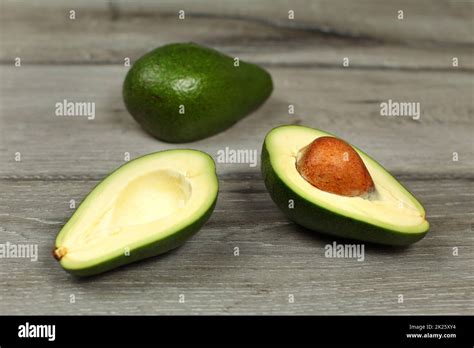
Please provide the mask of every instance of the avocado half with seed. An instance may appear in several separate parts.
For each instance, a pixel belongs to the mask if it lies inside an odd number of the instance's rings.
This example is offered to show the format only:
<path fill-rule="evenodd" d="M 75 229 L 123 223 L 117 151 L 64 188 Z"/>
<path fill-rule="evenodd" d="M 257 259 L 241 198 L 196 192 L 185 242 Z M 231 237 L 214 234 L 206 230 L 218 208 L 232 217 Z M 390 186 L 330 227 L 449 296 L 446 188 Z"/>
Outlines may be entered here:
<path fill-rule="evenodd" d="M 53 255 L 65 270 L 77 276 L 87 276 L 100 273 L 119 266 L 166 252 L 181 245 L 201 228 L 213 212 L 218 194 L 218 181 L 215 171 L 215 163 L 209 155 L 195 150 L 180 149 L 153 153 L 128 162 L 109 175 L 91 191 L 59 233 L 56 240 Z"/>
<path fill-rule="evenodd" d="M 340 237 L 391 245 L 406 245 L 422 239 L 428 231 L 429 225 L 425 217 L 425 210 L 415 197 L 378 163 L 359 149 L 352 147 L 364 164 L 347 167 L 359 169 L 365 166 L 372 180 L 363 177 L 363 174 L 346 173 L 349 180 L 351 174 L 358 177 L 346 184 L 344 174 L 333 168 L 339 168 L 333 157 L 334 151 L 328 153 L 316 153 L 319 148 L 324 149 L 322 142 L 318 145 L 318 139 L 326 141 L 328 137 L 336 138 L 323 131 L 307 127 L 290 125 L 275 128 L 268 133 L 263 144 L 261 166 L 266 187 L 276 205 L 292 220 L 308 229 Z M 313 144 L 313 161 L 334 171 L 333 177 L 323 172 L 314 174 L 312 184 L 297 165 L 306 163 L 300 157 L 308 154 L 308 146 Z M 356 191 L 356 195 L 351 196 L 338 186 L 354 184 L 360 176 L 363 180 L 359 186 L 363 188 L 364 194 Z M 332 192 L 317 188 L 318 182 L 323 188 L 331 188 Z"/>

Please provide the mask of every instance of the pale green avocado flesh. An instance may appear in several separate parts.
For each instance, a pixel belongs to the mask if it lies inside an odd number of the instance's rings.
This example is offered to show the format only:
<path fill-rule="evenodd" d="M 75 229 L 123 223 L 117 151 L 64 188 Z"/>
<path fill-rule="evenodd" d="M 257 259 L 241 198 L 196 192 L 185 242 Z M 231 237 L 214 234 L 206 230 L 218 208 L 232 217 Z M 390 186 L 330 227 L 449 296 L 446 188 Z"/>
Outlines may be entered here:
<path fill-rule="evenodd" d="M 311 230 L 342 237 L 390 245 L 404 245 L 416 242 L 424 237 L 429 228 L 424 209 L 417 199 L 377 162 L 366 154 L 354 147 L 364 162 L 375 184 L 375 191 L 365 197 L 348 197 L 322 191 L 309 183 L 296 170 L 296 160 L 299 150 L 303 148 L 319 137 L 332 135 L 316 129 L 300 126 L 282 126 L 273 129 L 266 136 L 262 151 L 262 172 L 267 189 L 277 206 L 293 221 Z"/>
<path fill-rule="evenodd" d="M 216 203 L 218 192 L 218 182 L 213 159 L 201 151 L 180 149 L 157 152 L 138 158 L 123 165 L 107 177 L 91 191 L 67 223 L 58 234 L 53 253 L 65 270 L 75 275 L 86 276 L 100 273 L 125 264 L 166 252 L 179 246 L 199 230 L 211 215 Z"/>

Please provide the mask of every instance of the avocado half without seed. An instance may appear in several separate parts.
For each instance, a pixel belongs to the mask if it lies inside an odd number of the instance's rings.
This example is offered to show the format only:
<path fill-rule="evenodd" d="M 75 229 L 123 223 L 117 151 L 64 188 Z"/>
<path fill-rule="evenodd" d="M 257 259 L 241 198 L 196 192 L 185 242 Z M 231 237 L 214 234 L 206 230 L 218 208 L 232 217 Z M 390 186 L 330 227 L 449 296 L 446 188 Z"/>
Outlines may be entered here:
<path fill-rule="evenodd" d="M 201 228 L 213 212 L 218 194 L 218 181 L 215 171 L 215 163 L 210 156 L 200 151 L 180 149 L 153 153 L 128 162 L 109 175 L 91 191 L 59 233 L 56 240 L 53 255 L 65 270 L 77 276 L 87 276 L 96 274 L 142 259 L 160 254 L 180 246 Z"/>
<path fill-rule="evenodd" d="M 262 151 L 262 172 L 266 187 L 277 206 L 292 220 L 308 229 L 336 236 L 389 245 L 407 245 L 422 239 L 428 231 L 429 225 L 425 218 L 425 211 L 417 199 L 377 162 L 365 153 L 332 135 L 316 129 L 300 126 L 283 126 L 272 129 L 266 136 Z"/>

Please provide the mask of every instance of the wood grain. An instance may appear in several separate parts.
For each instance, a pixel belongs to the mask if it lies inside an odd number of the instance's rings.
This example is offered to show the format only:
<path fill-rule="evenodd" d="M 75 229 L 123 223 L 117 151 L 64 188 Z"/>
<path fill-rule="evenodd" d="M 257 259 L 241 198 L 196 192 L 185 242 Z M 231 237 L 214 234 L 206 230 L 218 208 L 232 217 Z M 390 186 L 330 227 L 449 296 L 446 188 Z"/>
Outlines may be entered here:
<path fill-rule="evenodd" d="M 340 68 L 344 57 L 350 58 L 352 67 L 366 68 L 449 70 L 452 66 L 452 57 L 459 57 L 459 70 L 472 70 L 474 65 L 472 58 L 473 41 L 472 32 L 472 13 L 474 6 L 472 1 L 400 1 L 385 3 L 374 0 L 355 1 L 301 0 L 292 2 L 268 0 L 250 1 L 235 1 L 218 4 L 214 1 L 92 1 L 44 1 L 38 2 L 3 0 L 0 18 L 2 29 L 0 61 L 11 65 L 15 57 L 21 57 L 25 64 L 42 63 L 66 63 L 71 64 L 108 63 L 123 64 L 124 57 L 130 57 L 132 61 L 151 49 L 170 42 L 195 41 L 256 62 L 278 65 L 327 66 Z M 71 9 L 76 10 L 76 20 L 70 20 L 68 16 Z M 179 10 L 185 10 L 186 16 L 184 20 L 177 19 Z M 404 10 L 404 20 L 399 20 L 396 14 L 399 9 Z M 295 11 L 295 20 L 288 20 L 289 9 Z"/>
<path fill-rule="evenodd" d="M 474 220 L 473 71 L 474 67 L 472 15 L 473 1 L 296 1 L 289 4 L 285 1 L 123 1 L 7 1 L 0 1 L 0 243 L 33 243 L 39 246 L 39 261 L 0 258 L 0 314 L 474 314 L 473 274 Z M 426 208 L 432 229 L 425 239 L 408 248 L 392 248 L 366 244 L 364 261 L 324 258 L 324 246 L 334 239 L 311 232 L 288 221 L 272 202 L 265 189 L 258 169 L 245 164 L 217 163 L 221 191 L 215 212 L 200 233 L 178 250 L 86 280 L 78 280 L 66 274 L 49 254 L 57 232 L 73 212 L 68 203 L 73 198 L 78 204 L 95 184 L 124 161 L 125 151 L 132 157 L 173 147 L 202 149 L 215 157 L 222 148 L 260 150 L 265 135 L 272 127 L 290 123 L 316 127 L 336 134 L 370 153 L 414 192 Z M 123 65 L 124 56 L 133 60 L 156 46 L 175 41 L 195 41 L 260 64 L 271 72 L 276 90 L 264 106 L 222 134 L 190 144 L 172 145 L 157 141 L 145 133 L 124 110 L 120 89 L 127 70 Z M 421 102 L 421 119 L 380 117 L 380 103 L 388 100 Z M 96 119 L 54 116 L 55 103 L 63 100 L 96 102 Z M 69 9 L 77 10 L 76 21 L 67 19 Z M 186 20 L 179 22 L 176 12 L 186 10 Z M 399 21 L 396 17 L 398 9 L 404 10 L 405 20 Z M 22 67 L 14 68 L 14 57 L 21 57 Z M 295 20 L 288 21 L 288 9 L 295 10 Z M 349 57 L 351 66 L 343 68 L 342 58 Z M 295 105 L 295 115 L 288 115 L 288 104 Z M 452 67 L 452 57 L 459 57 L 459 67 Z M 178 302 L 180 293 L 185 295 L 185 304 Z M 233 256 L 235 246 L 239 248 L 241 256 Z M 404 303 L 396 303 L 400 294 L 404 295 Z M 290 294 L 294 295 L 295 303 L 287 301 Z"/>
<path fill-rule="evenodd" d="M 122 101 L 121 88 L 127 68 L 114 66 L 41 66 L 17 68 L 1 66 L 0 71 L 3 81 L 0 91 L 5 101 L 0 110 L 4 142 L 0 154 L 3 164 L 0 173 L 3 177 L 13 175 L 103 175 L 124 162 L 124 153 L 129 152 L 132 157 L 173 147 L 197 147 L 216 157 L 217 151 L 226 147 L 260 150 L 266 133 L 273 127 L 283 124 L 294 123 L 315 127 L 334 133 L 365 150 L 393 172 L 433 175 L 471 176 L 474 163 L 472 136 L 472 93 L 473 81 L 471 73 L 422 72 L 417 73 L 380 70 L 368 71 L 315 68 L 308 69 L 288 68 L 269 68 L 276 86 L 272 97 L 262 108 L 219 135 L 190 144 L 173 145 L 157 141 L 145 133 L 126 111 Z M 389 99 L 400 101 L 415 101 L 421 103 L 421 116 L 419 121 L 408 118 L 393 118 L 380 116 L 380 103 Z M 84 117 L 55 117 L 55 103 L 64 101 L 90 101 L 96 103 L 96 119 L 88 120 Z M 221 172 L 250 170 L 247 164 L 218 164 Z M 288 104 L 295 105 L 295 115 L 288 115 Z M 15 162 L 15 152 L 23 154 L 21 162 Z M 458 152 L 459 160 L 453 163 L 453 152 Z"/>
<path fill-rule="evenodd" d="M 2 260 L 0 296 L 0 312 L 7 314 L 124 314 L 182 314 L 189 313 L 212 314 L 383 314 L 421 313 L 426 314 L 469 314 L 474 310 L 472 264 L 474 260 L 472 231 L 474 195 L 464 190 L 473 182 L 469 180 L 402 180 L 425 204 L 432 229 L 425 239 L 408 248 L 392 248 L 366 244 L 365 260 L 324 258 L 324 246 L 334 239 L 301 228 L 287 220 L 269 198 L 259 175 L 251 173 L 221 175 L 219 201 L 212 218 L 196 236 L 177 251 L 85 280 L 77 280 L 65 273 L 51 256 L 50 252 L 56 233 L 73 211 L 69 208 L 69 199 L 80 201 L 97 182 L 93 180 L 22 180 L 8 183 L 10 189 L 2 190 L 1 205 L 8 207 L 11 213 L 2 216 L 2 237 L 13 243 L 38 243 L 40 259 L 36 262 L 22 259 Z M 398 294 L 404 294 L 404 304 L 397 304 Z M 69 304 L 70 294 L 75 294 L 76 304 Z M 459 247 L 459 256 L 452 256 L 453 247 Z M 178 303 L 180 293 L 185 295 L 185 304 Z M 240 256 L 233 256 L 234 247 L 239 247 Z M 295 303 L 288 303 L 289 293 L 294 295 Z"/>

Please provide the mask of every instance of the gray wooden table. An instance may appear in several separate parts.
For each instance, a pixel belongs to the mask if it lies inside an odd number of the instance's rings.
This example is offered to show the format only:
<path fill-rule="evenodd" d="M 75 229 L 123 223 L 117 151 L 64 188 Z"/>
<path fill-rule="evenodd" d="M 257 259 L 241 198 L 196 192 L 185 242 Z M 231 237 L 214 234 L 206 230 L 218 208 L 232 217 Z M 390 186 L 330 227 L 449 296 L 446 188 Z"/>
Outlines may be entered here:
<path fill-rule="evenodd" d="M 30 2 L 1 0 L 0 81 L 0 157 L 0 243 L 32 243 L 39 246 L 39 261 L 9 258 L 0 259 L 0 314 L 474 314 L 473 127 L 473 1 L 321 1 L 215 1 L 122 1 Z M 332 132 L 366 150 L 411 189 L 426 208 L 432 231 L 422 241 L 404 249 L 366 244 L 364 261 L 324 258 L 324 246 L 335 239 L 309 232 L 287 220 L 272 202 L 263 185 L 259 169 L 245 164 L 217 164 L 221 190 L 215 213 L 198 235 L 176 251 L 88 279 L 78 280 L 64 272 L 49 254 L 57 232 L 71 215 L 70 200 L 79 203 L 96 183 L 124 161 L 125 152 L 133 158 L 147 153 L 174 147 L 194 147 L 216 156 L 218 149 L 260 149 L 265 133 L 274 126 L 287 123 L 308 125 Z M 127 113 L 121 100 L 121 85 L 128 68 L 123 63 L 127 56 L 133 61 L 143 53 L 164 43 L 190 40 L 214 47 L 236 57 L 264 65 L 272 74 L 276 91 L 263 107 L 222 134 L 192 144 L 171 145 L 156 140 L 144 133 Z M 380 103 L 388 100 L 421 102 L 421 119 L 380 117 Z M 54 116 L 55 104 L 63 100 L 96 102 L 96 119 Z M 295 105 L 295 115 L 288 115 L 288 104 Z M 185 20 L 178 20 L 179 10 L 185 10 Z M 295 20 L 288 20 L 288 10 L 294 10 Z M 343 57 L 349 57 L 349 67 L 343 67 Z M 15 58 L 21 58 L 21 67 L 15 67 Z M 453 57 L 458 58 L 459 65 L 453 68 Z M 70 9 L 75 11 L 76 19 L 70 19 Z M 396 18 L 401 9 L 405 18 Z"/>

